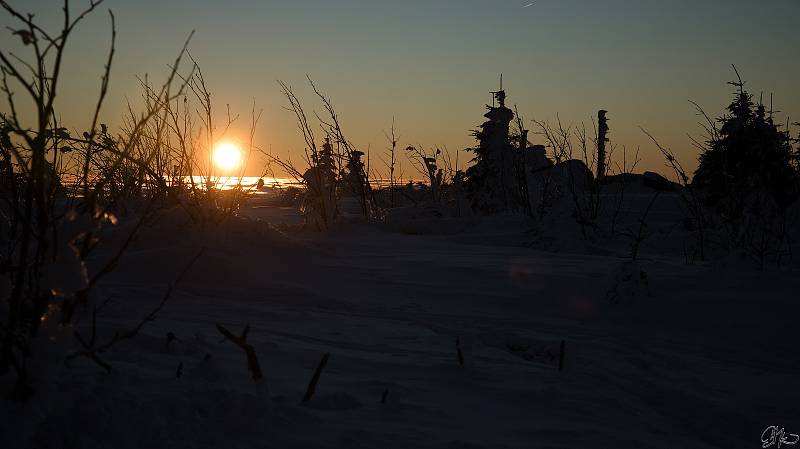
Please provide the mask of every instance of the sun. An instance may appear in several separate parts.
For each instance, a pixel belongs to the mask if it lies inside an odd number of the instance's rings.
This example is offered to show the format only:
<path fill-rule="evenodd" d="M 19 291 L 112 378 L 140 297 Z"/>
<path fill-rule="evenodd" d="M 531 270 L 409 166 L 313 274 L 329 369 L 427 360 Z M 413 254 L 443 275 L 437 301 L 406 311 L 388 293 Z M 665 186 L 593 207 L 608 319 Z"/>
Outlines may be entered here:
<path fill-rule="evenodd" d="M 239 146 L 230 142 L 222 142 L 217 144 L 213 151 L 212 159 L 215 166 L 224 171 L 231 171 L 239 168 L 242 162 L 242 152 Z"/>

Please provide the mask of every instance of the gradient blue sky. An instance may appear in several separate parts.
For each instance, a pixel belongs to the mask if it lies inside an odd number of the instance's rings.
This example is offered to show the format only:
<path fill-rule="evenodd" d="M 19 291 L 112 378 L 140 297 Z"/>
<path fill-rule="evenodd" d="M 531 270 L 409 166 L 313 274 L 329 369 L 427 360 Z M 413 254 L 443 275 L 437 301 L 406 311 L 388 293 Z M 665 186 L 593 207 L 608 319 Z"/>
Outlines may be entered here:
<path fill-rule="evenodd" d="M 590 121 L 599 107 L 610 111 L 612 139 L 631 148 L 641 145 L 641 169 L 664 171 L 662 160 L 637 127 L 645 127 L 675 151 L 693 169 L 697 158 L 686 134 L 701 135 L 690 99 L 697 101 L 712 115 L 719 115 L 730 100 L 731 63 L 736 64 L 754 94 L 773 92 L 781 119 L 800 120 L 800 0 L 705 0 L 701 1 L 609 0 L 537 0 L 530 8 L 522 8 L 530 0 L 392 1 L 340 0 L 273 1 L 239 0 L 107 0 L 103 9 L 111 8 L 117 16 L 118 45 L 105 121 L 113 125 L 124 111 L 125 99 L 138 97 L 135 75 L 163 76 L 191 29 L 197 30 L 190 49 L 201 65 L 220 111 L 228 104 L 243 116 L 231 135 L 245 137 L 252 98 L 265 111 L 256 136 L 258 144 L 280 154 L 299 154 L 303 144 L 274 80 L 281 79 L 295 86 L 309 109 L 320 109 L 304 84 L 308 73 L 335 102 L 346 132 L 357 145 L 383 152 L 386 144 L 383 133 L 395 117 L 402 144 L 445 145 L 453 152 L 474 143 L 468 131 L 481 123 L 484 109 L 502 71 L 510 105 L 516 104 L 526 119 L 553 119 L 558 112 L 564 122 Z M 74 127 L 87 127 L 108 44 L 109 28 L 106 12 L 96 12 L 74 35 L 60 106 L 63 115 L 73 112 Z M 17 0 L 9 3 L 38 14 L 45 23 L 56 19 L 60 0 Z M 3 48 L 15 46 L 11 34 L 5 31 L 0 39 Z"/>

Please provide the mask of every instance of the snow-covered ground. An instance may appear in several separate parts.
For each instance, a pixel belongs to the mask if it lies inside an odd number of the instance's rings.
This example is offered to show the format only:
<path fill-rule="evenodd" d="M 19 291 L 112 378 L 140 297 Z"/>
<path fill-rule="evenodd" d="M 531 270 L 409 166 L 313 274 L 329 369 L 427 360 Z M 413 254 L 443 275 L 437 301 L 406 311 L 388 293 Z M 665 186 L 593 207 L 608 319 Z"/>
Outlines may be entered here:
<path fill-rule="evenodd" d="M 660 256 L 645 249 L 639 262 L 625 260 L 625 251 L 587 246 L 587 250 L 539 250 L 521 217 L 454 219 L 453 232 L 409 232 L 408 228 L 348 222 L 327 235 L 295 231 L 289 226 L 270 226 L 264 219 L 294 224 L 293 210 L 251 206 L 240 218 L 206 229 L 191 226 L 179 211 L 172 211 L 144 233 L 96 293 L 96 302 L 112 297 L 99 316 L 99 339 L 129 328 L 157 304 L 169 284 L 201 248 L 205 248 L 162 311 L 136 338 L 116 345 L 103 359 L 114 367 L 110 375 L 87 359 L 79 359 L 42 382 L 50 390 L 25 408 L 36 447 L 49 448 L 701 448 L 761 447 L 761 433 L 769 424 L 800 432 L 800 356 L 798 332 L 800 278 L 796 267 L 762 271 L 732 261 L 686 264 L 679 248 Z M 258 385 L 250 378 L 244 352 L 216 331 L 216 322 L 238 334 L 246 323 L 265 378 Z M 304 392 L 323 354 L 331 354 L 310 403 L 301 404 Z M 669 245 L 656 233 L 649 249 Z M 559 370 L 561 341 L 565 346 L 563 369 Z M 171 331 L 178 339 L 167 343 Z"/>

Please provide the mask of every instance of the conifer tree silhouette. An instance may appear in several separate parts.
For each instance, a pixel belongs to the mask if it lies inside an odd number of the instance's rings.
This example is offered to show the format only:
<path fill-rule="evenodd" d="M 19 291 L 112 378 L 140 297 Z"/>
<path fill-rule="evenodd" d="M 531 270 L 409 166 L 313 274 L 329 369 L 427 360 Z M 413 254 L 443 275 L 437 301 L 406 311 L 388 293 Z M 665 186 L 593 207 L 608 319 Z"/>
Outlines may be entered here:
<path fill-rule="evenodd" d="M 744 82 L 740 79 L 730 83 L 738 88 L 733 101 L 727 108 L 727 113 L 717 120 L 720 126 L 710 137 L 707 149 L 700 155 L 700 161 L 692 183 L 703 192 L 706 205 L 729 216 L 742 215 L 746 197 L 754 193 L 763 193 L 773 200 L 778 208 L 784 208 L 798 198 L 798 175 L 797 168 L 798 154 L 792 147 L 790 135 L 774 123 L 771 111 L 767 111 L 763 104 L 754 104 L 752 95 L 744 89 Z"/>
<path fill-rule="evenodd" d="M 501 90 L 491 93 L 499 106 L 487 106 L 488 112 L 484 115 L 488 120 L 481 125 L 481 129 L 472 132 L 478 141 L 478 146 L 467 150 L 475 153 L 474 164 L 466 170 L 466 190 L 475 210 L 486 213 L 493 213 L 509 209 L 514 187 L 515 176 L 514 163 L 515 149 L 511 142 L 509 131 L 510 124 L 514 117 L 514 112 L 505 106 L 505 91 Z"/>

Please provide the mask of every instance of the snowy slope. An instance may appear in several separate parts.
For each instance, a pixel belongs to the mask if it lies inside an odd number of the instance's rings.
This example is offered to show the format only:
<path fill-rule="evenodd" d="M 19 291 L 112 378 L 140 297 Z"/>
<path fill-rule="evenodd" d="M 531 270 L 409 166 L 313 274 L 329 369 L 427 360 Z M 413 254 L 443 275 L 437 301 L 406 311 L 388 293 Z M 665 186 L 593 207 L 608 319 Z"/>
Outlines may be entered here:
<path fill-rule="evenodd" d="M 201 247 L 206 248 L 163 311 L 134 339 L 119 344 L 103 357 L 115 370 L 108 375 L 87 359 L 78 359 L 51 379 L 51 393 L 18 413 L 39 412 L 29 433 L 39 448 L 255 448 L 666 448 L 759 447 L 762 429 L 774 423 L 796 433 L 800 426 L 800 360 L 796 327 L 800 281 L 795 268 L 760 272 L 749 267 L 712 264 L 686 265 L 681 256 L 646 257 L 633 267 L 621 255 L 626 251 L 551 252 L 524 245 L 525 225 L 508 218 L 474 218 L 452 235 L 414 235 L 372 225 L 351 223 L 326 235 L 277 230 L 261 221 L 233 219 L 217 228 L 198 229 L 172 211 L 143 235 L 97 293 L 96 300 L 112 299 L 99 318 L 101 338 L 131 327 L 159 301 L 169 283 Z M 217 322 L 238 333 L 246 323 L 266 380 L 256 385 L 250 377 L 243 352 L 215 330 Z M 332 354 L 309 404 L 300 402 L 319 359 Z M 616 286 L 629 293 L 620 301 L 609 300 L 608 291 Z M 564 370 L 558 371 L 561 340 L 565 342 Z M 626 275 L 644 270 L 644 281 Z M 250 215 L 267 216 L 271 211 L 257 210 Z M 3 441 L 12 430 L 0 427 Z M 178 339 L 168 344 L 169 331 Z"/>

